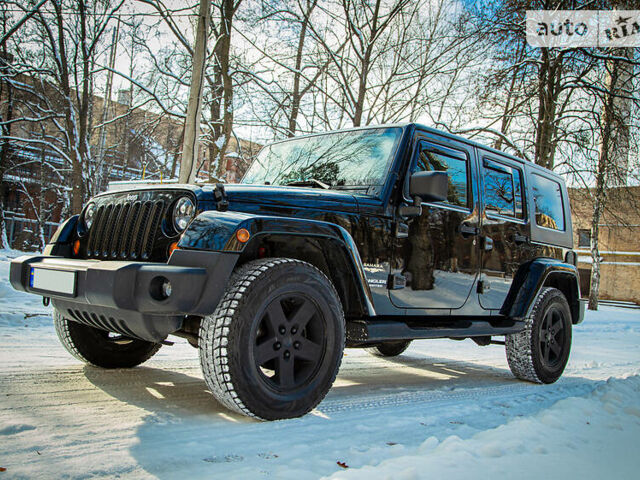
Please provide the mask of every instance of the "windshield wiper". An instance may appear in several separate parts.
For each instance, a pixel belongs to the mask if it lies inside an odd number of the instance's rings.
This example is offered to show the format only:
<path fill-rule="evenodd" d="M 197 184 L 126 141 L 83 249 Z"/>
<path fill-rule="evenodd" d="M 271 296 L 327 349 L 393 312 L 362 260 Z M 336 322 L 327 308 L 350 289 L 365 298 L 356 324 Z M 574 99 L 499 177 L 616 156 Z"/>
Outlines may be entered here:
<path fill-rule="evenodd" d="M 334 189 L 339 190 L 367 190 L 372 186 L 364 185 L 336 185 L 331 187 Z"/>
<path fill-rule="evenodd" d="M 325 183 L 313 178 L 309 178 L 309 179 L 290 182 L 285 184 L 287 186 L 304 186 L 317 187 L 330 190 L 331 186 Z"/>

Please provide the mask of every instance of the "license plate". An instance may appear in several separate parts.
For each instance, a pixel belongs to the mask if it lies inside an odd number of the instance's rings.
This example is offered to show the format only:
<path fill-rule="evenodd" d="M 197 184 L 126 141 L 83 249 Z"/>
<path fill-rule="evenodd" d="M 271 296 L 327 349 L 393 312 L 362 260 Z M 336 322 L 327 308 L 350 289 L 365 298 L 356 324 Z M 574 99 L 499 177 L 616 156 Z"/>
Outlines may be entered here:
<path fill-rule="evenodd" d="M 76 272 L 50 269 L 46 268 L 31 267 L 30 273 L 29 284 L 31 288 L 39 290 L 70 295 L 75 295 L 76 279 Z"/>

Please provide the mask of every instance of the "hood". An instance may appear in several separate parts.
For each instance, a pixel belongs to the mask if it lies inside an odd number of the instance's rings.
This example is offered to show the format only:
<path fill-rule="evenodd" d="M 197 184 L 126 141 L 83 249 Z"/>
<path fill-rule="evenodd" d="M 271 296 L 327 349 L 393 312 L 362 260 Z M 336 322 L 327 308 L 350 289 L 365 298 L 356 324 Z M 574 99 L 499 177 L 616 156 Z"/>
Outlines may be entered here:
<path fill-rule="evenodd" d="M 291 214 L 293 210 L 315 209 L 348 213 L 355 213 L 359 212 L 357 198 L 349 191 L 314 188 L 261 185 L 224 184 L 225 191 L 229 202 L 229 210 L 252 212 L 271 213 L 276 215 Z M 135 195 L 140 198 L 158 195 L 158 191 L 172 192 L 191 191 L 197 198 L 200 205 L 206 209 L 215 208 L 215 185 L 160 184 L 152 183 L 147 185 L 133 184 L 122 185 L 122 188 L 111 189 L 95 198 L 110 196 L 123 197 L 127 195 Z"/>
<path fill-rule="evenodd" d="M 318 209 L 354 213 L 358 213 L 358 204 L 355 197 L 350 192 L 335 190 L 328 190 L 317 188 L 291 187 L 281 186 L 258 185 L 224 184 L 229 203 L 229 210 L 245 211 L 247 206 L 251 211 L 255 210 L 255 206 L 261 206 L 261 210 L 272 210 L 276 213 L 283 213 L 287 210 L 294 209 Z"/>

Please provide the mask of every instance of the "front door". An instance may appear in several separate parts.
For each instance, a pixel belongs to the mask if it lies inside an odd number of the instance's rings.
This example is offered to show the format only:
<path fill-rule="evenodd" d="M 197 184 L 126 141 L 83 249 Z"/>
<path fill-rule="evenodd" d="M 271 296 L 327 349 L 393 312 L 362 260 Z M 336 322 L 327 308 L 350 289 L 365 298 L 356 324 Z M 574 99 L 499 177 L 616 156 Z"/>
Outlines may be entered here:
<path fill-rule="evenodd" d="M 525 191 L 523 169 L 518 163 L 479 150 L 481 187 L 484 208 L 482 218 L 482 236 L 480 240 L 482 255 L 482 266 L 479 287 L 479 301 L 484 309 L 499 310 L 502 306 L 511 286 L 515 274 L 520 265 L 530 259 L 532 248 L 530 242 L 530 226 L 527 220 L 526 202 L 522 193 Z"/>
<path fill-rule="evenodd" d="M 445 144 L 426 138 L 419 140 L 410 167 L 410 173 L 418 171 L 447 171 L 449 178 L 449 190 L 447 202 L 422 203 L 422 215 L 407 219 L 408 236 L 396 239 L 396 247 L 392 265 L 389 295 L 393 304 L 399 308 L 442 309 L 455 309 L 463 306 L 471 292 L 479 269 L 478 235 L 479 225 L 476 179 L 473 166 L 475 162 L 474 148 L 450 140 Z"/>

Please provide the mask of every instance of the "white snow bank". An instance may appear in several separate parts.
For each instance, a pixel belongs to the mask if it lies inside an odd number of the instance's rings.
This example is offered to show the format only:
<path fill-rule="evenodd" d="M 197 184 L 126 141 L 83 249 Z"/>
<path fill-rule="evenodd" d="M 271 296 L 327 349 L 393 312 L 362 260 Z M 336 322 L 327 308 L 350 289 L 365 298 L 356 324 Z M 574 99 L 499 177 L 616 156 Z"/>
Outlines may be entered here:
<path fill-rule="evenodd" d="M 13 324 L 20 319 L 24 318 L 24 315 L 49 313 L 51 309 L 43 306 L 42 297 L 17 291 L 12 287 L 8 280 L 10 263 L 11 259 L 22 255 L 26 253 L 15 250 L 2 249 L 0 252 L 0 311 L 3 314 L 20 314 L 0 317 L 0 325 L 9 325 Z"/>
<path fill-rule="evenodd" d="M 391 458 L 377 465 L 337 472 L 329 478 L 342 479 L 466 479 L 471 475 L 486 478 L 516 477 L 520 479 L 564 479 L 569 478 L 592 479 L 612 478 L 621 479 L 637 478 L 640 467 L 638 444 L 640 437 L 640 376 L 634 376 L 626 379 L 610 379 L 598 387 L 588 397 L 572 397 L 560 401 L 550 408 L 530 417 L 514 419 L 499 427 L 481 432 L 466 440 L 451 435 L 440 443 L 436 437 L 429 437 L 411 454 Z"/>

